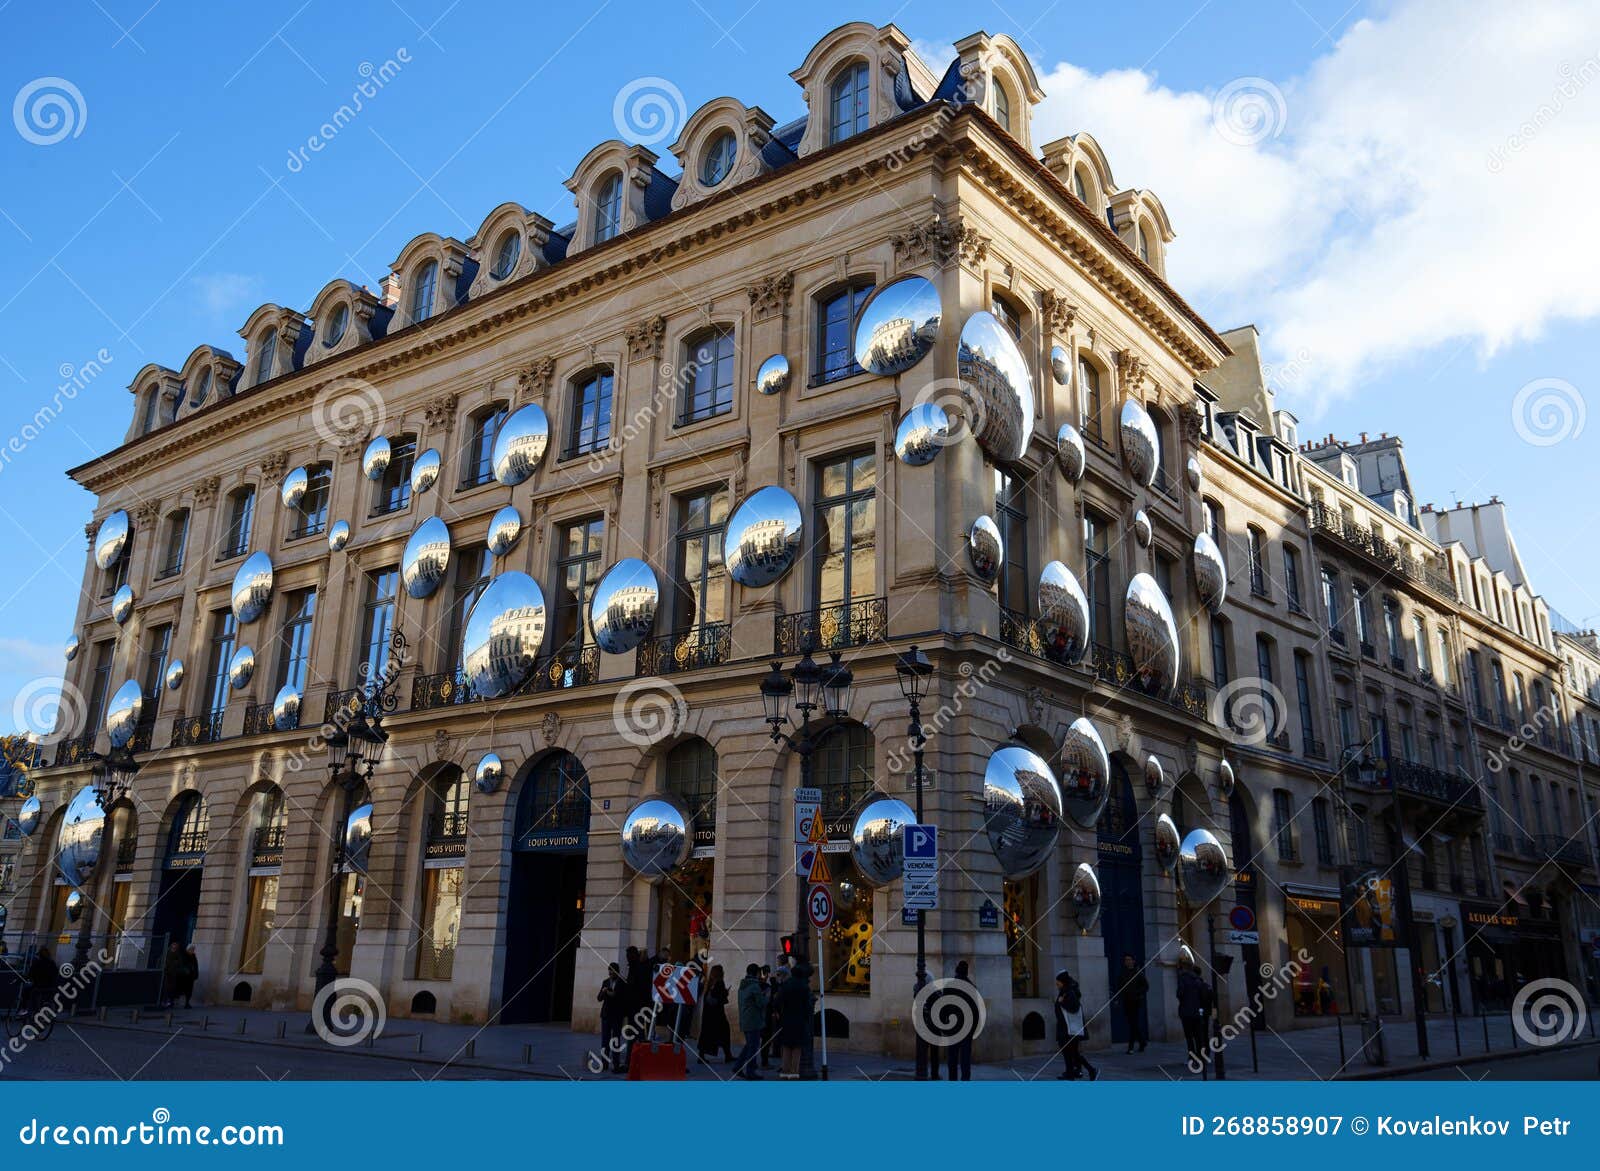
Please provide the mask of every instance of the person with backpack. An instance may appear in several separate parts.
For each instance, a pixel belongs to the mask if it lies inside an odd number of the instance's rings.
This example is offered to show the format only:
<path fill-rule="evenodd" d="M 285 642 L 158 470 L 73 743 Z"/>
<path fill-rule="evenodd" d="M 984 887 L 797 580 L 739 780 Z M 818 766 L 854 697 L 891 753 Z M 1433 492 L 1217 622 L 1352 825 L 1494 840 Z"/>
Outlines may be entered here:
<path fill-rule="evenodd" d="M 1057 1080 L 1077 1080 L 1087 1070 L 1090 1081 L 1098 1079 L 1098 1069 L 1081 1054 L 1081 1045 L 1088 1035 L 1084 1019 L 1081 988 L 1066 968 L 1056 974 L 1055 1012 L 1057 1021 L 1056 1038 L 1064 1059 L 1064 1070 Z"/>
<path fill-rule="evenodd" d="M 1191 1069 L 1196 1069 L 1205 1077 L 1206 1063 L 1209 1059 L 1207 1022 L 1211 1005 L 1212 994 L 1209 986 L 1188 962 L 1181 962 L 1177 979 L 1176 998 Z"/>

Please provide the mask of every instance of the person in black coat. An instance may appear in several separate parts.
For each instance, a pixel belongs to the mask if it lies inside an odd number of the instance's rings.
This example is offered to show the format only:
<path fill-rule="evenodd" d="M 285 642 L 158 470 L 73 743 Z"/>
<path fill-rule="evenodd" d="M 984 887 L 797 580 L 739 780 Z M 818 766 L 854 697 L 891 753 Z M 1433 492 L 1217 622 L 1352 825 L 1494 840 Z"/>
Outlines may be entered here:
<path fill-rule="evenodd" d="M 779 1038 L 782 1055 L 781 1080 L 798 1080 L 802 1053 L 811 1031 L 812 1021 L 812 995 L 810 984 L 812 969 L 808 963 L 802 961 L 794 965 L 781 984 L 776 996 L 779 1006 Z"/>
<path fill-rule="evenodd" d="M 949 1081 L 971 1081 L 971 1072 L 973 1041 L 971 1031 L 953 1040 L 945 1048 Z M 975 986 L 969 977 L 969 964 L 965 959 L 956 964 L 954 980 L 971 987 L 970 1000 L 974 1006 L 978 1003 L 979 997 Z M 972 1019 L 976 1023 L 976 1013 Z"/>
<path fill-rule="evenodd" d="M 1125 953 L 1123 957 L 1122 981 L 1117 992 L 1117 998 L 1126 1023 L 1128 1040 L 1127 1052 L 1132 1054 L 1136 1043 L 1140 1052 L 1144 1052 L 1148 1043 L 1148 1029 L 1146 1021 L 1145 1007 L 1149 989 L 1148 981 L 1132 953 Z"/>
<path fill-rule="evenodd" d="M 610 963 L 606 977 L 600 987 L 598 998 L 600 1009 L 602 1044 L 602 1059 L 607 1062 L 614 1073 L 623 1073 L 623 1025 L 628 1016 L 629 990 L 617 963 Z"/>
<path fill-rule="evenodd" d="M 1087 1034 L 1081 989 L 1068 970 L 1063 969 L 1056 975 L 1056 993 L 1054 1005 L 1057 1025 L 1056 1037 L 1064 1062 L 1064 1070 L 1059 1080 L 1076 1080 L 1087 1070 L 1090 1080 L 1097 1080 L 1098 1070 L 1081 1054 L 1081 1045 Z"/>
<path fill-rule="evenodd" d="M 731 1029 L 726 1010 L 731 995 L 725 979 L 723 965 L 712 965 L 709 972 L 702 1001 L 699 1041 L 699 1059 L 704 1064 L 720 1052 L 727 1063 L 735 1059 L 731 1047 Z"/>
<path fill-rule="evenodd" d="M 781 964 L 776 968 L 762 967 L 762 980 L 767 992 L 767 1026 L 763 1036 L 761 1068 L 768 1069 L 774 1057 L 781 1063 L 780 1033 L 781 1009 L 779 994 L 788 969 Z"/>
<path fill-rule="evenodd" d="M 1191 1068 L 1196 1069 L 1204 1075 L 1208 1054 L 1207 1027 L 1211 998 L 1211 989 L 1193 968 L 1186 963 L 1180 967 L 1176 989 L 1176 997 Z"/>

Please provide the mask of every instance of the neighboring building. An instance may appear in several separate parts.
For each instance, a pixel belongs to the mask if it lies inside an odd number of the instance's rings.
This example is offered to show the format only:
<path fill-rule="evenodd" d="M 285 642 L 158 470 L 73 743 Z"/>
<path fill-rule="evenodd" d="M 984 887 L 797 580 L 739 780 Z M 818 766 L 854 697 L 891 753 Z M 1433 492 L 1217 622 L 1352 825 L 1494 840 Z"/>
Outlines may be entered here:
<path fill-rule="evenodd" d="M 1125 952 L 1148 967 L 1153 1032 L 1178 1036 L 1172 988 L 1179 949 L 1239 951 L 1226 986 L 1231 1002 L 1305 952 L 1294 997 L 1269 1004 L 1275 1027 L 1359 1006 L 1402 1012 L 1410 1002 L 1407 953 L 1347 957 L 1334 928 L 1343 868 L 1411 855 L 1424 965 L 1452 977 L 1471 909 L 1539 895 L 1538 930 L 1571 926 L 1571 880 L 1596 881 L 1551 841 L 1559 878 L 1510 847 L 1489 857 L 1480 764 L 1508 731 L 1473 709 L 1462 655 L 1479 648 L 1555 695 L 1558 665 L 1543 606 L 1492 544 L 1421 526 L 1397 441 L 1300 448 L 1293 415 L 1276 407 L 1250 327 L 1219 335 L 1163 280 L 1171 227 L 1155 195 L 1119 188 L 1087 133 L 1032 147 L 1035 73 L 1010 38 L 974 34 L 942 77 L 925 67 L 898 28 L 854 23 L 825 36 L 792 74 L 811 116 L 785 124 L 727 97 L 700 108 L 673 147 L 676 179 L 650 150 L 611 140 L 592 149 L 571 176 L 577 219 L 564 227 L 504 203 L 466 243 L 426 233 L 405 247 L 378 295 L 336 279 L 302 313 L 269 303 L 249 317 L 242 361 L 202 344 L 180 368 L 139 372 L 127 442 L 71 472 L 97 499 L 89 541 L 122 509 L 132 515 L 132 541 L 106 572 L 88 563 L 69 675 L 89 707 L 35 778 L 45 814 L 6 929 L 12 946 L 63 933 L 68 888 L 51 861 L 67 803 L 87 784 L 112 696 L 129 680 L 143 692 L 134 798 L 114 809 L 116 856 L 91 882 L 127 963 L 173 938 L 195 943 L 208 1000 L 307 1008 L 333 896 L 339 968 L 380 988 L 392 1015 L 595 1025 L 594 988 L 627 947 L 709 952 L 731 972 L 774 958 L 802 893 L 791 868 L 795 753 L 773 746 L 757 687 L 774 659 L 839 650 L 855 675 L 848 720 L 828 731 L 813 757 L 840 910 L 822 953 L 832 1041 L 904 1052 L 916 932 L 901 920 L 899 883 L 873 890 L 845 862 L 854 816 L 875 793 L 910 799 L 898 655 L 914 642 L 931 657 L 927 810 L 948 850 L 927 941 L 935 975 L 968 958 L 989 1008 L 980 1057 L 1051 1049 L 1050 973 L 1071 967 L 1093 1007 L 1108 1004 Z M 1094 826 L 1068 826 L 1036 872 L 1004 873 L 985 819 L 984 768 L 995 748 L 1018 741 L 1053 761 L 1076 719 L 1090 718 L 1109 751 L 1108 804 Z M 942 310 L 930 353 L 896 377 L 861 370 L 851 326 L 873 290 L 910 275 L 932 282 Z M 1237 874 L 1215 911 L 1253 909 L 1261 941 L 1238 945 L 1157 866 L 1151 830 L 1157 813 L 1218 835 Z M 663 587 L 653 637 L 627 655 L 603 654 L 588 630 L 586 604 L 605 569 L 629 556 L 648 559 Z M 625 865 L 618 836 L 630 809 L 663 794 L 692 813 L 692 859 L 655 885 Z M 392 739 L 369 787 L 350 795 L 326 779 L 322 728 L 375 700 Z M 736 583 L 788 563 L 790 525 L 756 523 L 739 550 L 722 548 L 732 506 L 769 485 L 793 496 L 806 528 L 798 565 L 764 589 Z M 1559 971 L 1574 958 L 1516 932 L 1480 942 L 1471 976 Z M 926 467 L 895 459 L 897 421 L 926 400 L 950 405 L 957 435 Z M 448 526 L 453 556 L 435 592 L 415 598 L 400 564 L 411 533 L 434 517 Z M 1040 614 L 1041 575 L 1059 561 L 1080 581 L 1090 624 L 1079 660 L 1060 614 Z M 1523 634 L 1458 601 L 1453 565 L 1475 574 L 1480 568 L 1527 612 Z M 546 604 L 521 600 L 465 644 L 473 603 L 510 570 L 537 578 Z M 1563 718 L 1521 764 L 1563 803 L 1574 780 Z M 242 624 L 233 611 L 235 573 L 260 552 L 274 565 L 266 612 Z M 1221 548 L 1228 595 L 1213 615 L 1197 588 L 1196 537 L 1206 532 Z M 967 534 L 991 515 L 1005 542 L 993 584 L 973 568 Z M 1080 931 L 1071 888 L 1081 862 L 1095 865 L 1103 895 L 1099 923 Z M 900 326 L 873 341 L 870 360 L 904 364 L 929 340 Z M 1066 476 L 1054 437 L 1070 422 L 1087 440 L 1082 479 Z M 781 354 L 792 373 L 777 394 L 755 391 L 756 369 Z M 1156 443 L 1150 487 L 1139 476 L 1143 408 Z M 548 416 L 548 434 L 511 436 L 533 404 Z M 506 762 L 503 783 L 471 783 L 486 753 Z M 617 626 L 641 623 L 637 596 L 617 596 Z M 475 694 L 473 678 L 515 682 L 504 699 Z M 1143 574 L 1165 596 L 1175 622 L 1166 635 Z M 436 452 L 443 470 L 430 489 L 412 486 Z M 335 876 L 333 843 L 343 834 L 354 854 Z M 111 614 L 123 586 L 134 595 L 124 624 Z M 537 470 L 509 488 L 496 465 Z M 1096 1038 L 1124 1035 L 1114 1011 Z"/>

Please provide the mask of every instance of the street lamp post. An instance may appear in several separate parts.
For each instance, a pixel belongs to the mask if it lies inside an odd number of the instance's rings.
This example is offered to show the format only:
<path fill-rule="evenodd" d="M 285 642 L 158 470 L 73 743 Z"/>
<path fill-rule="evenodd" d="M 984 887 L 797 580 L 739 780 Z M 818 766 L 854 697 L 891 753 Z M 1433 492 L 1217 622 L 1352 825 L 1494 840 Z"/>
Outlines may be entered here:
<path fill-rule="evenodd" d="M 336 729 L 327 739 L 329 771 L 332 779 L 340 784 L 344 800 L 341 820 L 335 825 L 330 893 L 324 943 L 321 950 L 322 962 L 315 974 L 315 989 L 318 994 L 337 979 L 338 935 L 338 918 L 349 821 L 355 795 L 364 782 L 370 782 L 389 736 L 381 726 L 381 715 L 370 720 L 363 710 L 353 716 L 348 729 Z"/>
<path fill-rule="evenodd" d="M 1426 989 L 1421 969 L 1420 940 L 1413 917 L 1409 869 L 1409 848 L 1406 843 L 1397 776 L 1392 764 L 1387 771 L 1386 782 L 1391 792 L 1391 829 L 1394 839 L 1394 857 L 1396 894 L 1405 918 L 1405 940 L 1408 951 L 1419 1057 L 1427 1058 L 1430 1054 L 1426 1015 Z M 1359 764 L 1362 781 L 1373 785 L 1377 779 L 1377 762 L 1367 755 Z"/>
<path fill-rule="evenodd" d="M 909 705 L 908 737 L 913 750 L 914 770 L 914 810 L 918 824 L 923 824 L 924 812 L 923 800 L 925 735 L 921 720 L 920 707 L 932 669 L 927 657 L 915 644 L 899 657 L 896 669 L 902 692 Z M 913 1001 L 927 984 L 925 920 L 926 912 L 920 909 L 916 913 L 917 951 Z M 929 1080 L 929 1049 L 921 1031 L 914 1028 L 916 1065 L 915 1079 L 919 1081 Z"/>
<path fill-rule="evenodd" d="M 95 799 L 104 814 L 100 849 L 90 880 L 99 875 L 103 859 L 115 849 L 113 807 L 127 795 L 141 766 L 130 749 L 123 747 L 105 755 L 92 755 Z M 93 929 L 95 901 L 91 898 L 86 898 L 72 963 L 74 973 L 80 973 L 89 963 Z"/>

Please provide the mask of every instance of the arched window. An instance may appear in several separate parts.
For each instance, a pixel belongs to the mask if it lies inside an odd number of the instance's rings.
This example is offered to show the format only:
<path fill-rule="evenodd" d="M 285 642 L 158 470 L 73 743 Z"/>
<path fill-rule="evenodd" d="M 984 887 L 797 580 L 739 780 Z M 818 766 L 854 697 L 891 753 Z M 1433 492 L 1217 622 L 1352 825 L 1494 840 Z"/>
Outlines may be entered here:
<path fill-rule="evenodd" d="M 1152 257 L 1149 237 L 1144 224 L 1137 225 L 1136 232 L 1137 252 L 1141 260 L 1148 265 L 1152 264 Z"/>
<path fill-rule="evenodd" d="M 822 814 L 830 841 L 849 837 L 859 809 L 874 796 L 874 739 L 868 728 L 854 723 L 836 727 L 823 738 L 814 757 L 814 779 L 822 794 Z M 873 935 L 873 891 L 852 877 L 836 876 L 836 918 L 825 934 L 820 957 L 821 982 L 829 993 L 869 994 Z"/>
<path fill-rule="evenodd" d="M 679 800 L 693 819 L 693 843 L 696 848 L 714 847 L 716 840 L 717 799 L 719 785 L 717 755 L 711 744 L 698 738 L 680 743 L 669 751 L 663 761 L 663 791 Z"/>
<path fill-rule="evenodd" d="M 522 233 L 513 227 L 503 233 L 496 248 L 494 260 L 490 271 L 493 278 L 497 280 L 504 280 L 513 274 L 519 261 L 522 247 Z"/>
<path fill-rule="evenodd" d="M 721 326 L 701 332 L 686 341 L 680 419 L 680 424 L 696 422 L 732 411 L 735 358 L 734 333 L 731 327 Z"/>
<path fill-rule="evenodd" d="M 282 791 L 274 786 L 257 793 L 252 799 L 248 823 L 250 863 L 238 972 L 245 974 L 259 974 L 264 970 L 265 952 L 276 928 L 276 913 L 286 829 L 286 814 Z"/>
<path fill-rule="evenodd" d="M 291 538 L 300 538 L 318 535 L 324 532 L 327 524 L 331 491 L 332 469 L 326 462 L 308 467 L 308 484 L 304 494 L 294 510 Z"/>
<path fill-rule="evenodd" d="M 460 768 L 449 768 L 433 778 L 427 785 L 427 819 L 424 827 L 422 901 L 415 978 L 425 980 L 450 980 L 453 975 L 453 965 L 459 938 L 462 906 L 465 892 L 464 880 L 470 783 Z"/>
<path fill-rule="evenodd" d="M 857 61 L 847 65 L 836 74 L 829 88 L 829 144 L 836 144 L 869 128 L 869 93 L 870 71 L 866 62 Z"/>
<path fill-rule="evenodd" d="M 350 975 L 352 956 L 363 912 L 373 817 L 372 797 L 366 785 L 362 784 L 356 792 L 347 796 L 340 787 L 334 785 L 332 805 L 334 818 L 343 818 L 342 824 L 336 819 L 331 827 L 335 849 L 342 847 L 340 874 L 340 893 L 336 926 L 337 953 L 334 964 L 337 975 Z"/>
<path fill-rule="evenodd" d="M 201 374 L 192 393 L 190 400 L 190 407 L 197 410 L 205 404 L 210 394 L 213 378 L 213 370 L 208 366 Z"/>
<path fill-rule="evenodd" d="M 604 243 L 620 234 L 622 217 L 623 178 L 619 172 L 613 172 L 601 180 L 597 188 L 595 200 L 595 220 L 593 236 L 595 244 Z"/>
<path fill-rule="evenodd" d="M 580 848 L 586 842 L 590 816 L 589 784 L 585 770 L 576 756 L 565 752 L 553 752 L 538 761 L 525 782 L 518 801 L 514 849 L 525 850 L 570 842 Z"/>
<path fill-rule="evenodd" d="M 425 320 L 433 315 L 436 301 L 439 270 L 437 260 L 428 260 L 417 271 L 413 279 L 413 285 L 411 305 L 411 322 L 419 322 Z"/>
<path fill-rule="evenodd" d="M 350 304 L 342 300 L 330 312 L 323 333 L 323 345 L 331 349 L 341 341 L 347 330 L 350 318 Z"/>
<path fill-rule="evenodd" d="M 259 384 L 268 380 L 273 376 L 277 338 L 277 328 L 270 328 L 260 338 L 256 364 L 255 382 Z"/>
<path fill-rule="evenodd" d="M 154 387 L 146 392 L 142 401 L 143 409 L 140 421 L 140 434 L 147 434 L 156 429 L 160 422 L 160 389 Z"/>
<path fill-rule="evenodd" d="M 1072 175 L 1073 191 L 1077 198 L 1086 205 L 1090 205 L 1089 189 L 1086 170 L 1081 166 L 1074 168 Z"/>
<path fill-rule="evenodd" d="M 715 187 L 723 181 L 732 171 L 736 159 L 738 146 L 737 139 L 731 131 L 723 131 L 714 138 L 703 156 L 701 168 L 701 183 L 707 188 Z"/>
<path fill-rule="evenodd" d="M 1011 106 L 1010 99 L 1006 88 L 998 79 L 994 79 L 993 84 L 994 116 L 996 121 L 1008 134 L 1013 132 Z"/>
<path fill-rule="evenodd" d="M 859 280 L 843 288 L 836 288 L 817 297 L 815 384 L 828 383 L 863 372 L 854 357 L 854 325 L 856 316 L 873 291 L 874 286 L 871 280 Z"/>
<path fill-rule="evenodd" d="M 209 816 L 207 804 L 199 792 L 189 791 L 181 796 L 172 816 L 165 857 L 167 866 L 172 867 L 174 863 L 203 859 L 209 840 Z"/>
<path fill-rule="evenodd" d="M 250 550 L 255 504 L 255 490 L 253 486 L 245 486 L 234 491 L 228 498 L 228 514 L 227 527 L 220 556 L 224 559 L 242 556 Z"/>

